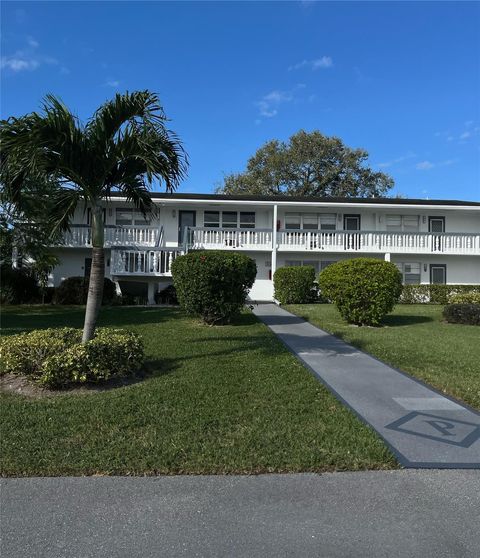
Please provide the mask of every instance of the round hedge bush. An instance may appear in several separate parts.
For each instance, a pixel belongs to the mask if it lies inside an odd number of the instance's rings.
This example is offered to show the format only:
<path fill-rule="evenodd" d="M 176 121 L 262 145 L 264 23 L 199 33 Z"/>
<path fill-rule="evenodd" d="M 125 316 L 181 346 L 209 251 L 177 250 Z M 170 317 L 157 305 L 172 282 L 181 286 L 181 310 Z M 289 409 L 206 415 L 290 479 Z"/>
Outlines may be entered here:
<path fill-rule="evenodd" d="M 274 276 L 274 296 L 281 304 L 300 304 L 312 302 L 316 299 L 315 286 L 315 269 L 311 266 L 289 266 L 276 269 Z"/>
<path fill-rule="evenodd" d="M 384 316 L 391 311 L 398 301 L 402 291 L 402 281 L 401 274 L 393 263 L 371 258 L 359 258 L 346 260 L 330 265 L 319 274 L 319 285 L 321 294 L 335 303 L 342 317 L 349 323 L 360 325 L 379 325 Z"/>
<path fill-rule="evenodd" d="M 54 296 L 53 300 L 55 304 L 66 305 L 85 305 L 87 301 L 89 282 L 89 278 L 79 277 L 70 277 L 63 280 L 55 290 Z M 104 284 L 102 304 L 109 304 L 115 299 L 116 293 L 115 283 L 108 278 L 104 278 Z"/>
<path fill-rule="evenodd" d="M 207 324 L 224 324 L 230 322 L 233 316 L 239 313 L 245 303 L 248 293 L 254 282 L 257 270 L 254 260 L 241 253 L 218 251 L 194 251 L 176 258 L 172 265 L 172 271 L 173 281 L 179 303 L 188 314 L 198 316 Z"/>
<path fill-rule="evenodd" d="M 24 304 L 37 302 L 41 299 L 38 283 L 34 275 L 28 270 L 20 268 L 12 268 L 10 265 L 2 264 L 0 270 L 0 300 L 2 304 Z"/>
<path fill-rule="evenodd" d="M 37 383 L 54 388 L 58 388 L 77 384 L 102 382 L 112 378 L 132 375 L 140 369 L 144 361 L 144 351 L 142 341 L 138 334 L 126 330 L 109 328 L 97 328 L 93 339 L 85 343 L 81 344 L 82 330 L 73 328 L 50 328 L 5 337 L 0 340 L 0 374 L 11 374 L 25 376 Z"/>

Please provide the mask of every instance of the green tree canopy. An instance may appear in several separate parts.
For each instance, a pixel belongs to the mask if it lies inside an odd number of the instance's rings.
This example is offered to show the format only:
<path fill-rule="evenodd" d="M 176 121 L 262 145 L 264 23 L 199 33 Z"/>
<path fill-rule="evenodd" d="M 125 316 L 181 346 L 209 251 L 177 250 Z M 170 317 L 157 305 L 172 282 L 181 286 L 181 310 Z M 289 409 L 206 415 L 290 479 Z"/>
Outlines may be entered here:
<path fill-rule="evenodd" d="M 368 153 L 363 149 L 353 149 L 345 145 L 340 138 L 323 136 L 319 131 L 307 132 L 301 129 L 286 142 L 275 140 L 270 141 L 258 149 L 256 153 L 248 160 L 245 172 L 226 176 L 223 185 L 217 189 L 218 193 L 232 194 L 279 195 L 322 197 L 361 197 L 384 196 L 394 185 L 393 179 L 387 174 L 373 170 L 367 165 Z"/>

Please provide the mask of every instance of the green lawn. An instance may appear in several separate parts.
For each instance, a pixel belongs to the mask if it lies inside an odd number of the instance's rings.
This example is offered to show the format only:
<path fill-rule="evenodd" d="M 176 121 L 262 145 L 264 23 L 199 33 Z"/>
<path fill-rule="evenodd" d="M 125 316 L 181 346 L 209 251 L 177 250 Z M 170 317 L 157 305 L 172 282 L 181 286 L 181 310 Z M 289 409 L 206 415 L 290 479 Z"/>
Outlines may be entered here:
<path fill-rule="evenodd" d="M 103 392 L 30 399 L 18 395 L 4 394 L 1 398 L 1 471 L 3 475 L 44 475 L 202 473 L 244 473 L 373 469 L 397 467 L 396 461 L 377 436 L 334 399 L 251 313 L 244 313 L 234 325 L 214 328 L 201 325 L 175 309 L 105 308 L 101 314 L 100 324 L 130 328 L 142 334 L 152 375 L 139 383 Z M 13 307 L 2 310 L 3 335 L 36 328 L 82 325 L 83 308 Z"/>
<path fill-rule="evenodd" d="M 476 326 L 449 324 L 442 321 L 443 306 L 433 305 L 398 305 L 392 314 L 385 318 L 384 327 L 376 328 L 350 326 L 343 321 L 333 305 L 288 305 L 286 309 L 388 363 L 409 373 L 442 391 L 463 400 L 476 408 L 480 408 L 480 328 Z"/>

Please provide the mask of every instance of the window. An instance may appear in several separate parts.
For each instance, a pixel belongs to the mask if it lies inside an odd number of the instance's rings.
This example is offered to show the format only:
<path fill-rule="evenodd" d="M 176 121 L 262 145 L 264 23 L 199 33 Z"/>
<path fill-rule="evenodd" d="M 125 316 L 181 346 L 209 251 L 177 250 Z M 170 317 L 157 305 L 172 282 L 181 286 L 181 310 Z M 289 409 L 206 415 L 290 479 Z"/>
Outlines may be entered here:
<path fill-rule="evenodd" d="M 255 228 L 255 212 L 215 211 L 204 211 L 204 227 L 211 228 L 248 228 L 252 229 Z"/>
<path fill-rule="evenodd" d="M 297 230 L 301 229 L 308 230 L 336 230 L 336 214 L 315 214 L 287 213 L 285 215 L 285 229 L 290 230 Z"/>
<path fill-rule="evenodd" d="M 318 230 L 319 221 L 318 216 L 317 214 L 304 214 L 303 217 L 303 229 L 312 230 Z"/>
<path fill-rule="evenodd" d="M 216 228 L 220 227 L 220 212 L 216 211 L 205 211 L 204 214 L 204 227 L 212 228 Z"/>
<path fill-rule="evenodd" d="M 222 227 L 225 228 L 237 228 L 237 212 L 222 212 Z"/>
<path fill-rule="evenodd" d="M 255 212 L 240 212 L 240 228 L 248 228 L 252 229 L 255 228 Z"/>
<path fill-rule="evenodd" d="M 130 208 L 116 208 L 116 226 L 130 226 L 134 225 L 139 226 L 146 226 L 150 225 L 150 220 L 146 217 L 145 217 L 141 211 Z"/>
<path fill-rule="evenodd" d="M 293 230 L 297 230 L 301 229 L 301 215 L 298 213 L 286 213 L 285 218 L 285 229 Z"/>
<path fill-rule="evenodd" d="M 323 230 L 335 230 L 336 228 L 336 214 L 320 214 L 320 229 Z"/>
<path fill-rule="evenodd" d="M 417 262 L 411 263 L 402 262 L 395 264 L 399 270 L 402 275 L 402 280 L 403 284 L 420 284 L 421 280 L 421 264 Z"/>
<path fill-rule="evenodd" d="M 418 232 L 419 228 L 419 217 L 414 215 L 413 216 L 405 215 L 386 215 L 386 230 L 394 232 Z"/>

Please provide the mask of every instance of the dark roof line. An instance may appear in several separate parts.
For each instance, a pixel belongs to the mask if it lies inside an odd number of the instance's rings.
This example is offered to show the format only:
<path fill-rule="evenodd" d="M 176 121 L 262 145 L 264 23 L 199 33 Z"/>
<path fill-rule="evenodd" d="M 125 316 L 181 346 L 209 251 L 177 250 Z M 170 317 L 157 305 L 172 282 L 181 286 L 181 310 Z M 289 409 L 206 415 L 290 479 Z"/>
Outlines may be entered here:
<path fill-rule="evenodd" d="M 240 201 L 303 202 L 310 203 L 354 203 L 404 205 L 436 205 L 465 206 L 480 206 L 480 202 L 456 200 L 437 200 L 401 198 L 372 198 L 326 197 L 303 197 L 279 195 L 272 196 L 258 195 L 239 195 L 184 193 L 173 193 L 151 192 L 151 197 L 155 199 L 202 200 L 212 200 L 223 201 L 221 200 Z M 112 192 L 112 197 L 124 197 L 124 195 L 118 192 Z"/>

